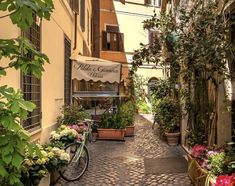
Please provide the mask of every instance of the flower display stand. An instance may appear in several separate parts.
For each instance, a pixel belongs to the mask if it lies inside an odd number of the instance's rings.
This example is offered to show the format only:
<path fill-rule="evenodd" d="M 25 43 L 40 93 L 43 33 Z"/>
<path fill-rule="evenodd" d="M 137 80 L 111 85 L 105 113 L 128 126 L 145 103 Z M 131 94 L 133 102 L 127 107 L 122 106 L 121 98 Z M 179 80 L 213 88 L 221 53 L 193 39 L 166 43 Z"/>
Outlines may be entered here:
<path fill-rule="evenodd" d="M 188 156 L 188 175 L 190 178 L 192 182 L 195 186 L 205 186 L 207 181 L 209 178 L 208 179 L 209 174 L 208 171 L 207 171 L 200 166 L 194 158 L 189 155 Z M 210 178 L 209 182 L 209 186 L 213 186 L 214 184 L 214 180 L 211 180 Z"/>
<path fill-rule="evenodd" d="M 123 140 L 124 142 L 125 131 L 127 130 L 123 129 L 109 129 L 99 128 L 98 131 L 98 139 L 107 140 Z"/>

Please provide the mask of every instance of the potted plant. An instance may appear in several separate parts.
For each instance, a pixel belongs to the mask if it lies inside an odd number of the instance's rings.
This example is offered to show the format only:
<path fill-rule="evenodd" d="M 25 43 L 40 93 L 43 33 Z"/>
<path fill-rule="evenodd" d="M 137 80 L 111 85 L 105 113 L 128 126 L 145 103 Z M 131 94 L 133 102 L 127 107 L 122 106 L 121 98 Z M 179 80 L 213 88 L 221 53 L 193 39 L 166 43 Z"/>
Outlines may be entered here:
<path fill-rule="evenodd" d="M 110 113 L 107 113 L 102 116 L 101 121 L 98 128 L 98 139 L 102 139 L 117 140 L 124 140 L 125 131 L 126 126 L 122 119 L 120 114 L 118 113 L 114 114 Z"/>
<path fill-rule="evenodd" d="M 166 137 L 168 144 L 172 146 L 178 144 L 180 135 L 179 128 L 179 124 L 181 116 L 180 113 L 180 108 L 179 103 L 175 100 L 168 97 L 161 100 L 159 100 L 156 106 L 155 115 L 155 119 L 159 122 L 159 126 L 160 132 L 164 134 Z"/>
<path fill-rule="evenodd" d="M 86 119 L 90 119 L 91 117 L 89 113 L 85 110 L 84 109 L 83 107 L 71 104 L 72 105 L 63 106 L 61 110 L 61 112 L 62 116 L 60 116 L 57 118 L 57 122 L 60 124 L 69 125 L 78 124 L 78 121 L 82 121 Z"/>
<path fill-rule="evenodd" d="M 127 101 L 127 102 L 122 103 L 119 109 L 119 114 L 121 115 L 122 121 L 126 126 L 126 128 L 125 137 L 134 136 L 134 127 L 135 129 L 134 122 L 134 118 L 136 110 L 136 108 L 135 104 L 131 101 Z"/>

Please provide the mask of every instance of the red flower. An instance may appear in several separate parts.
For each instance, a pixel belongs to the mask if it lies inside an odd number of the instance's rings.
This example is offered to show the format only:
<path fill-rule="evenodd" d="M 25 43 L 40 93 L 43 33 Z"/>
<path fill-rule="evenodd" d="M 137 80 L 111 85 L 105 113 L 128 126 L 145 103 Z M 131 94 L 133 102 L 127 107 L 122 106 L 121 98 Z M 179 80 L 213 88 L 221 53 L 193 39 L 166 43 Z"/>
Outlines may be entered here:
<path fill-rule="evenodd" d="M 232 186 L 234 178 L 232 177 L 234 176 L 223 175 L 221 175 L 217 177 L 215 186 Z"/>

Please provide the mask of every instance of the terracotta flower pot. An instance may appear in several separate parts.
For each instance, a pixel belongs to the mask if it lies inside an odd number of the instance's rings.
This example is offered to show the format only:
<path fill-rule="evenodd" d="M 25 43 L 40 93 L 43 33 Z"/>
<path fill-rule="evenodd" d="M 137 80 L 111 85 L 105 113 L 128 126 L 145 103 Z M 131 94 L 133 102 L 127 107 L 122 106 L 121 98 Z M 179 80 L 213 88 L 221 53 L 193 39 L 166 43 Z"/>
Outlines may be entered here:
<path fill-rule="evenodd" d="M 179 132 L 173 133 L 169 133 L 165 132 L 165 137 L 166 135 L 168 145 L 173 146 L 174 146 L 178 145 L 179 141 L 180 133 Z"/>
<path fill-rule="evenodd" d="M 126 128 L 125 137 L 130 137 L 134 136 L 134 127 L 135 129 L 134 125 L 132 126 L 127 126 Z"/>
<path fill-rule="evenodd" d="M 99 128 L 98 131 L 98 139 L 116 140 L 124 140 L 125 133 L 126 129 L 109 129 Z"/>

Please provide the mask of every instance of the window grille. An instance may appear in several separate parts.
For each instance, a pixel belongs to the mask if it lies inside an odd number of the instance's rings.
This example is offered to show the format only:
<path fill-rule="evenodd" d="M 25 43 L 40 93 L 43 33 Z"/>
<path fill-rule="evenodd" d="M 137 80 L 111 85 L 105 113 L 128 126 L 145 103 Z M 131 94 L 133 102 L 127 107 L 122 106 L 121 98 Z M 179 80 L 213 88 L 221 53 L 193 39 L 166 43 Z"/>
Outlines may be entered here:
<path fill-rule="evenodd" d="M 69 105 L 71 102 L 71 71 L 72 67 L 70 58 L 71 54 L 71 44 L 70 40 L 66 37 L 65 36 L 64 43 L 64 103 L 65 105 Z"/>
<path fill-rule="evenodd" d="M 33 111 L 28 114 L 28 118 L 22 122 L 23 127 L 27 130 L 31 131 L 39 129 L 41 126 L 41 80 L 35 77 L 30 73 L 28 74 L 23 74 L 22 72 L 22 87 L 23 95 L 25 100 L 33 102 L 36 106 L 36 107 Z M 40 51 L 41 45 L 41 32 L 40 23 L 38 18 L 35 13 L 33 16 L 34 20 L 34 22 L 27 32 L 22 32 L 22 36 L 26 38 L 33 44 L 37 51 Z M 28 56 L 27 57 L 31 58 L 34 56 Z"/>

